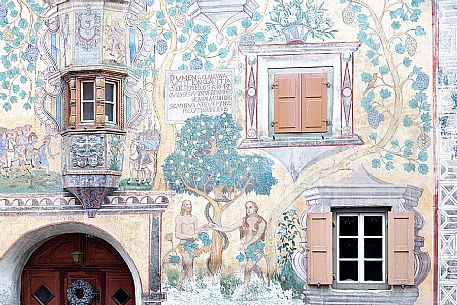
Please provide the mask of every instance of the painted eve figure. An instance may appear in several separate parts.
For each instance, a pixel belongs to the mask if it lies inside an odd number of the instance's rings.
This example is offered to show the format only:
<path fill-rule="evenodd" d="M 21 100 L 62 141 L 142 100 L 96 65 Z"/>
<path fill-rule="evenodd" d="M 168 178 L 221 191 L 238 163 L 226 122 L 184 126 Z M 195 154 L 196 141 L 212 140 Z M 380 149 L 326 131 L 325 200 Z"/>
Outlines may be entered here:
<path fill-rule="evenodd" d="M 258 207 L 256 203 L 252 201 L 247 201 L 245 204 L 245 208 L 246 216 L 237 222 L 227 227 L 213 227 L 216 231 L 229 232 L 239 229 L 240 231 L 240 250 L 244 252 L 242 259 L 239 261 L 246 259 L 246 263 L 244 273 L 244 286 L 247 287 L 251 277 L 251 272 L 254 271 L 263 282 L 264 280 L 262 270 L 258 264 L 257 264 L 263 255 L 266 228 L 267 226 L 265 219 L 258 214 Z"/>
<path fill-rule="evenodd" d="M 178 289 L 181 289 L 184 282 L 186 281 L 193 282 L 193 264 L 195 256 L 190 245 L 196 241 L 200 232 L 206 230 L 207 226 L 198 227 L 198 222 L 196 216 L 192 215 L 192 204 L 190 200 L 183 200 L 180 214 L 176 216 L 175 225 L 175 235 L 177 239 L 180 239 L 179 252 L 181 253 L 182 261 L 182 268 L 179 277 Z"/>

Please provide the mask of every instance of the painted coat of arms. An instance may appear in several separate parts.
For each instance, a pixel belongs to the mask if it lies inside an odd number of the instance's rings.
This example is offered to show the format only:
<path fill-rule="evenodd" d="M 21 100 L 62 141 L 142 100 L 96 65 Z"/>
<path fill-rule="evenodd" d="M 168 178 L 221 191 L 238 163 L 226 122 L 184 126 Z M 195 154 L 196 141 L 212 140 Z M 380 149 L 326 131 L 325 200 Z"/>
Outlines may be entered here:
<path fill-rule="evenodd" d="M 97 46 L 100 41 L 101 37 L 101 17 L 99 13 L 93 12 L 89 6 L 88 6 L 85 11 L 76 14 L 76 44 L 81 47 L 86 51 L 90 51 L 92 48 Z"/>
<path fill-rule="evenodd" d="M 104 140 L 99 136 L 90 135 L 92 136 L 76 136 L 72 137 L 70 146 L 71 158 L 71 162 L 73 167 L 83 168 L 88 167 L 96 168 L 95 167 L 103 166 L 104 162 Z"/>

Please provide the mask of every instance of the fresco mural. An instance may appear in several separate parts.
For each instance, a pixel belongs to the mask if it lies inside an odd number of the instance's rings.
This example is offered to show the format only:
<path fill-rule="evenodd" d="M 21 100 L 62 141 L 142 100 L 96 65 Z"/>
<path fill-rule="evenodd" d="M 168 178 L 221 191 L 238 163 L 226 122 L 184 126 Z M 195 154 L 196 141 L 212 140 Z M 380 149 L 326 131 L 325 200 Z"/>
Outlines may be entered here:
<path fill-rule="evenodd" d="M 296 0 L 234 1 L 227 3 L 217 0 L 156 0 L 130 1 L 126 11 L 107 11 L 92 3 L 78 3 L 74 13 L 65 13 L 55 20 L 48 19 L 56 3 L 52 1 L 2 0 L 0 5 L 0 98 L 2 103 L 0 137 L 0 193 L 62 193 L 61 164 L 65 166 L 70 147 L 61 147 L 63 122 L 71 122 L 61 76 L 71 65 L 100 64 L 115 69 L 125 66 L 127 71 L 120 96 L 123 107 L 119 115 L 127 132 L 125 138 L 114 133 L 106 139 L 106 169 L 123 173 L 118 188 L 122 191 L 175 191 L 177 200 L 165 210 L 163 223 L 153 223 L 162 230 L 156 238 L 163 243 L 154 250 L 162 266 L 154 266 L 168 298 L 164 305 L 179 304 L 190 301 L 203 304 L 231 304 L 266 303 L 300 304 L 310 301 L 303 293 L 309 286 L 293 259 L 300 253 L 305 255 L 306 219 L 311 205 L 303 195 L 305 191 L 320 185 L 330 185 L 351 175 L 368 173 L 391 185 L 412 185 L 423 190 L 413 210 L 417 212 L 417 247 L 427 259 L 420 263 L 421 281 L 414 286 L 414 304 L 431 304 L 433 297 L 433 273 L 430 269 L 430 258 L 433 254 L 434 169 L 433 162 L 433 79 L 432 2 L 423 0 L 374 1 L 354 0 Z M 361 44 L 354 54 L 351 93 L 351 110 L 354 131 L 361 139 L 361 145 L 320 145 L 323 135 L 317 133 L 317 145 L 297 146 L 292 135 L 283 147 L 240 148 L 240 143 L 247 138 L 246 122 L 262 106 L 258 99 L 258 80 L 251 62 L 257 59 L 241 54 L 240 46 L 257 50 L 270 46 L 286 47 L 293 51 L 307 44 L 357 42 Z M 197 114 L 184 120 L 180 117 L 167 118 L 166 111 L 169 88 L 180 84 L 170 84 L 170 75 L 178 75 L 197 88 L 188 99 L 172 101 L 186 104 L 189 109 L 204 108 L 215 115 Z M 210 90 L 225 90 L 208 76 L 220 73 L 230 76 L 229 110 L 218 111 L 217 95 Z M 440 115 L 442 136 L 452 133 L 452 115 Z M 455 143 L 451 143 L 451 157 L 451 161 L 457 157 Z M 198 101 L 198 91 L 206 91 L 205 101 Z M 398 203 L 399 211 L 414 205 Z M 455 111 L 455 98 L 451 95 L 451 109 Z M 314 210 L 323 212 L 323 205 L 316 205 Z"/>
<path fill-rule="evenodd" d="M 232 116 L 225 113 L 219 116 L 212 117 L 204 115 L 196 116 L 186 121 L 178 136 L 177 145 L 177 151 L 168 156 L 163 166 L 166 179 L 169 183 L 169 187 L 179 193 L 191 193 L 202 197 L 208 200 L 206 213 L 207 221 L 221 227 L 223 212 L 245 194 L 253 192 L 259 195 L 269 195 L 272 185 L 277 184 L 277 179 L 273 177 L 271 170 L 272 161 L 257 154 L 249 155 L 242 155 L 236 149 L 236 143 L 240 136 L 240 129 L 233 120 Z M 227 247 L 227 238 L 223 239 L 223 235 L 215 232 L 212 237 L 211 251 L 207 270 L 212 274 L 219 272 L 222 264 L 222 250 Z"/>
<path fill-rule="evenodd" d="M 50 147 L 51 137 L 46 136 L 39 141 L 37 134 L 33 131 L 31 125 L 19 126 L 13 129 L 1 128 L 0 145 L 1 174 L 0 181 L 0 189 L 6 192 L 16 192 L 21 193 L 36 192 L 61 191 L 60 174 L 50 170 L 49 160 L 57 157 L 59 153 L 53 153 Z"/>
<path fill-rule="evenodd" d="M 456 65 L 454 60 L 456 53 L 453 47 L 455 43 L 455 38 L 452 34 L 455 30 L 455 19 L 452 14 L 455 10 L 450 1 L 439 1 L 439 10 L 437 13 L 440 19 L 439 54 L 439 59 L 437 75 L 437 90 L 436 94 L 438 103 L 435 118 L 439 125 L 436 130 L 438 147 L 438 166 L 441 168 L 438 180 L 438 209 L 440 213 L 438 235 L 439 242 L 438 251 L 438 263 L 440 267 L 438 276 L 438 302 L 441 304 L 457 304 L 457 297 L 455 294 L 455 287 L 449 284 L 452 282 L 453 272 L 450 267 L 456 259 L 456 254 L 453 238 L 455 234 L 453 219 L 448 215 L 452 214 L 455 206 L 455 201 L 452 195 L 455 189 L 455 178 L 451 174 L 454 160 L 456 160 L 456 139 L 455 126 L 454 122 L 455 118 L 456 92 Z"/>

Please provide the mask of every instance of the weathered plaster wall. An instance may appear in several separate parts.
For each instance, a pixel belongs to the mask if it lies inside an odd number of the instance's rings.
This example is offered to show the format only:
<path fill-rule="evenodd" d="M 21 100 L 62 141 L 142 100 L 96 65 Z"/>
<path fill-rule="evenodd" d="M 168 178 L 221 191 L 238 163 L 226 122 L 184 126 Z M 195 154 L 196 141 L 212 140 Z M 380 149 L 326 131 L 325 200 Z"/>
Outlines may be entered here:
<path fill-rule="evenodd" d="M 80 215 L 64 216 L 33 216 L 29 217 L 25 216 L 2 216 L 0 222 L 2 226 L 1 253 L 1 257 L 5 256 L 11 248 L 25 236 L 33 232 L 49 226 L 54 226 L 59 228 L 56 233 L 46 232 L 48 234 L 63 234 L 61 231 L 65 224 L 71 226 L 76 223 L 80 227 L 88 226 L 87 231 L 94 231 L 101 238 L 115 240 L 122 246 L 124 256 L 127 256 L 141 279 L 141 284 L 144 291 L 148 291 L 149 259 L 150 221 L 149 216 L 115 215 L 100 215 L 94 219 L 88 219 L 84 213 Z M 51 235 L 38 237 L 37 243 L 41 243 L 51 237 Z M 28 247 L 34 250 L 39 245 L 29 244 Z M 22 259 L 22 255 L 30 255 L 31 251 L 26 253 L 17 253 Z M 143 242 L 138 243 L 139 240 Z"/>
<path fill-rule="evenodd" d="M 175 218 L 179 214 L 182 200 L 189 199 L 193 202 L 193 213 L 201 224 L 208 223 L 208 212 L 214 218 L 217 201 L 205 212 L 206 204 L 215 198 L 215 192 L 193 192 L 184 186 L 186 170 L 180 167 L 182 177 L 178 179 L 170 160 L 179 152 L 186 151 L 184 139 L 205 153 L 200 156 L 205 159 L 211 152 L 209 141 L 203 148 L 191 142 L 206 139 L 205 135 L 183 129 L 183 124 L 166 124 L 164 91 L 169 84 L 166 75 L 169 70 L 194 71 L 229 69 L 233 74 L 233 118 L 224 118 L 233 131 L 212 127 L 207 129 L 208 134 L 224 138 L 217 146 L 225 145 L 236 157 L 224 157 L 222 149 L 219 161 L 227 161 L 238 166 L 237 170 L 244 174 L 247 166 L 242 157 L 260 160 L 264 166 L 257 168 L 258 183 L 245 191 L 220 215 L 219 224 L 228 225 L 244 217 L 244 203 L 250 199 L 259 205 L 259 213 L 267 222 L 265 257 L 258 262 L 264 272 L 281 274 L 285 263 L 296 248 L 300 233 L 298 218 L 306 209 L 306 203 L 301 194 L 306 188 L 336 182 L 354 173 L 361 163 L 372 175 L 392 184 L 410 184 L 424 189 L 417 210 L 426 220 L 420 234 L 426 238 L 423 250 L 433 256 L 434 179 L 432 118 L 433 76 L 432 1 L 295 1 L 281 1 L 277 0 L 257 1 L 252 13 L 240 13 L 238 18 L 224 6 L 223 1 L 214 1 L 213 5 L 220 5 L 217 15 L 190 10 L 200 1 L 176 0 L 156 0 L 128 6 L 127 10 L 106 14 L 100 40 L 91 40 L 95 44 L 103 44 L 103 64 L 126 63 L 137 82 L 127 83 L 125 99 L 128 135 L 125 147 L 124 172 L 121 188 L 151 190 L 173 189 L 180 193 L 165 213 L 162 230 L 164 279 L 180 271 L 175 233 Z M 236 149 L 247 132 L 248 113 L 245 99 L 246 59 L 239 51 L 241 45 L 284 44 L 293 37 L 307 43 L 360 41 L 361 45 L 354 55 L 353 120 L 354 131 L 365 143 L 359 146 L 243 149 Z M 37 152 L 46 137 L 50 137 L 49 169 L 4 163 L 0 179 L 0 193 L 59 191 L 60 163 L 63 153 L 60 148 L 60 135 L 52 127 L 60 115 L 57 99 L 42 100 L 34 98 L 42 88 L 52 91 L 53 86 L 47 82 L 47 61 L 38 56 L 37 41 L 44 38 L 49 49 L 54 46 L 57 52 L 55 63 L 56 69 L 64 69 L 70 61 L 84 60 L 84 50 L 75 51 L 69 47 L 74 41 L 62 22 L 53 45 L 50 33 L 41 37 L 38 28 L 45 27 L 44 21 L 55 6 L 54 2 L 7 1 L 0 3 L 1 51 L 3 65 L 0 69 L 0 93 L 3 107 L 0 111 L 0 138 L 5 139 L 9 131 L 17 139 L 29 140 L 30 132 L 24 128 L 29 123 L 37 138 L 30 143 L 32 152 Z M 4 253 L 21 236 L 40 227 L 69 220 L 94 225 L 114 236 L 130 255 L 142 279 L 148 277 L 149 221 L 145 216 L 121 214 L 115 216 L 101 215 L 89 220 L 83 216 L 31 216 L 1 216 L 0 229 L 6 236 L 0 240 L 0 253 Z M 228 246 L 219 259 L 223 272 L 241 275 L 245 264 L 235 259 L 239 254 L 239 235 L 236 231 L 228 234 Z M 431 304 L 433 300 L 433 269 L 420 287 L 416 304 Z M 207 261 L 211 251 L 199 241 L 199 253 L 195 260 L 197 270 L 207 273 Z M 200 174 L 190 171 L 194 179 L 207 178 L 208 174 L 229 172 L 220 164 L 212 165 Z M 135 157 L 137 144 L 143 145 L 143 152 L 152 162 L 144 163 Z M 292 239 L 285 241 L 278 226 L 290 221 L 292 230 L 285 233 Z M 142 93 L 146 102 L 128 99 L 131 92 Z M 44 109 L 57 118 L 54 123 L 36 109 Z M 125 16 L 135 16 L 134 25 L 128 25 Z M 160 142 L 158 147 L 147 150 L 144 145 Z M 188 123 L 196 129 L 200 119 Z M 308 21 L 299 18 L 299 7 Z M 69 16 L 69 26 L 73 28 L 75 20 Z M 143 50 L 139 41 L 147 43 Z M 212 118 L 204 118 L 211 126 Z M 146 281 L 142 281 L 142 288 L 146 289 Z M 183 159 L 188 164 L 199 165 Z M 222 114 L 215 111 L 208 114 Z"/>
<path fill-rule="evenodd" d="M 456 68 L 455 33 L 456 29 L 455 22 L 456 7 L 454 1 L 438 1 L 439 31 L 439 56 L 437 82 L 437 113 L 436 118 L 440 128 L 436 129 L 438 141 L 437 154 L 438 165 L 440 169 L 438 181 L 438 250 L 438 300 L 439 304 L 457 304 L 457 296 L 454 284 L 455 278 L 455 271 L 453 267 L 456 261 L 455 222 L 452 217 L 455 210 L 455 178 L 452 174 L 455 162 L 456 151 L 455 138 L 455 104 Z"/>

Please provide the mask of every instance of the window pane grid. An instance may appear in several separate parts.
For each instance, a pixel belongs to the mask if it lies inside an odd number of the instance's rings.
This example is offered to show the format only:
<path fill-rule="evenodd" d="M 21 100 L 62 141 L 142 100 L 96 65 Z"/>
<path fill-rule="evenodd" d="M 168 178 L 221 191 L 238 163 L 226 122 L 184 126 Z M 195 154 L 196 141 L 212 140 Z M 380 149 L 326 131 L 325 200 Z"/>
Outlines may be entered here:
<path fill-rule="evenodd" d="M 114 123 L 116 122 L 116 83 L 112 82 L 106 82 L 105 85 L 105 118 L 107 122 Z"/>
<path fill-rule="evenodd" d="M 95 115 L 95 103 L 94 98 L 95 94 L 94 89 L 94 82 L 92 81 L 84 81 L 82 82 L 81 83 L 81 122 L 85 123 L 89 122 L 93 122 Z"/>
<path fill-rule="evenodd" d="M 381 283 L 385 281 L 385 219 L 384 214 L 366 213 L 356 213 L 352 214 L 337 214 L 337 282 L 342 283 L 348 282 L 357 283 Z M 346 247 L 344 240 L 357 239 L 357 257 L 342 257 L 341 246 Z M 344 226 L 351 226 L 350 219 L 357 220 L 357 236 L 339 235 L 343 231 L 347 232 L 349 230 Z M 357 269 L 356 271 L 352 270 L 352 274 L 347 268 L 349 267 L 348 263 L 352 263 L 352 267 Z M 365 273 L 366 268 L 370 268 L 366 275 Z M 368 256 L 378 256 L 380 257 L 365 257 Z M 380 243 L 380 245 L 376 243 L 377 239 Z M 348 253 L 347 248 L 343 252 Z M 365 224 L 365 217 L 368 220 Z M 342 262 L 345 265 L 342 267 Z M 367 223 L 367 229 L 365 226 Z"/>

